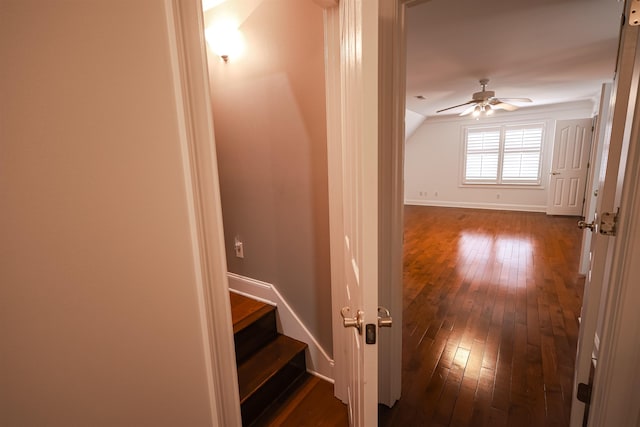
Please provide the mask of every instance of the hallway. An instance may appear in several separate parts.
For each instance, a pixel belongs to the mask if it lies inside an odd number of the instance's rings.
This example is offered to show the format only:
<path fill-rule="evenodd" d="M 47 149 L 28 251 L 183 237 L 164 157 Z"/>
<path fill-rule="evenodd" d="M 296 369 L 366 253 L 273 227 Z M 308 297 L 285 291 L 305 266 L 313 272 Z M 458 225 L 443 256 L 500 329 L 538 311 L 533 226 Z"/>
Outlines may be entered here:
<path fill-rule="evenodd" d="M 405 206 L 403 365 L 402 398 L 393 408 L 380 407 L 380 426 L 568 426 L 573 372 L 578 330 L 578 323 L 584 280 L 577 272 L 581 240 L 575 217 L 551 217 L 541 213 L 410 206 Z"/>

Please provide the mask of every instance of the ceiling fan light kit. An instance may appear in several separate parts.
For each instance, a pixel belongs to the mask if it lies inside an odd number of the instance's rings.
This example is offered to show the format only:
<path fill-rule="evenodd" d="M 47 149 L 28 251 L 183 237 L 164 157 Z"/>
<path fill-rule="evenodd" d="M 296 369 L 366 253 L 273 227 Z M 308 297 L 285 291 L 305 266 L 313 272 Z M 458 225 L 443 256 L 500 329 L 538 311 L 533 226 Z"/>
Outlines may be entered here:
<path fill-rule="evenodd" d="M 494 114 L 495 109 L 502 109 L 508 111 L 516 111 L 519 107 L 508 102 L 532 102 L 532 100 L 528 98 L 497 98 L 494 91 L 489 91 L 485 89 L 490 79 L 482 79 L 479 81 L 482 90 L 472 94 L 472 99 L 465 103 L 442 109 L 437 111 L 437 113 L 468 105 L 471 105 L 458 116 L 465 116 L 470 114 L 477 119 L 484 114 L 486 116 Z"/>

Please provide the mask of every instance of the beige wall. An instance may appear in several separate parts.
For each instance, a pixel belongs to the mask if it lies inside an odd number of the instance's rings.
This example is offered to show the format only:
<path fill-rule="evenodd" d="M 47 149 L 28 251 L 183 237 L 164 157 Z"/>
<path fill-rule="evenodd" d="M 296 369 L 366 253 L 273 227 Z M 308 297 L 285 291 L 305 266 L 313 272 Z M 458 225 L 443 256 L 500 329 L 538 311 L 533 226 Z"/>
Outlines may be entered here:
<path fill-rule="evenodd" d="M 231 272 L 270 283 L 276 286 L 324 348 L 331 354 L 331 323 L 326 141 L 322 9 L 309 0 L 239 0 L 226 3 L 206 13 L 206 24 L 212 24 L 222 16 L 228 15 L 238 19 L 246 45 L 243 56 L 224 63 L 215 56 L 209 57 L 216 139 L 218 154 L 228 266 Z M 233 253 L 233 242 L 237 234 L 244 242 L 245 259 L 236 258 Z"/>
<path fill-rule="evenodd" d="M 0 426 L 84 425 L 212 425 L 182 159 L 174 100 L 163 2 L 155 0 L 84 1 L 0 0 L 0 198 Z"/>
<path fill-rule="evenodd" d="M 464 117 L 453 116 L 431 117 L 424 121 L 408 139 L 405 146 L 405 204 L 460 207 L 525 210 L 545 212 L 547 207 L 548 187 L 548 180 L 552 158 L 556 121 L 569 119 L 588 118 L 592 116 L 593 104 L 590 100 L 578 102 L 520 109 L 514 112 L 498 112 L 494 116 L 477 121 L 468 116 Z M 541 187 L 525 188 L 515 188 L 480 186 L 476 187 L 461 187 L 464 128 L 472 126 L 530 123 L 532 122 L 542 123 L 545 125 L 541 171 L 542 183 Z"/>

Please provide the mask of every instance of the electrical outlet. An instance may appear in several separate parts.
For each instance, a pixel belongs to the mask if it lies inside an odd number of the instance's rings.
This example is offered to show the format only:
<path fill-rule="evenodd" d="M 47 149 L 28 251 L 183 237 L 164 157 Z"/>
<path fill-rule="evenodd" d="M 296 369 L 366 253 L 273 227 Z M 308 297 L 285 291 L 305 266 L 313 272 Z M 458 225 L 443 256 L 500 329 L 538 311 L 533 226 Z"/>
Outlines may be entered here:
<path fill-rule="evenodd" d="M 240 258 L 244 258 L 243 242 L 241 241 L 239 237 L 235 236 L 234 248 L 236 257 Z"/>

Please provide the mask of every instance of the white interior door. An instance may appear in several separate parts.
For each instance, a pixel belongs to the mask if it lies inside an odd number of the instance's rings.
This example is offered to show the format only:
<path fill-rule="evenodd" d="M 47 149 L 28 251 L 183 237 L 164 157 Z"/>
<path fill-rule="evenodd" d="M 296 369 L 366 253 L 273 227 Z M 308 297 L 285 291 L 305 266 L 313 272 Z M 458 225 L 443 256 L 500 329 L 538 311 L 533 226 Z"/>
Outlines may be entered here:
<path fill-rule="evenodd" d="M 554 141 L 553 156 L 548 198 L 547 215 L 569 215 L 582 216 L 585 190 L 592 135 L 592 118 L 572 120 L 557 120 Z"/>
<path fill-rule="evenodd" d="M 350 426 L 376 426 L 378 397 L 378 138 L 378 31 L 379 14 L 378 1 L 342 0 L 338 6 L 326 9 L 327 49 L 327 88 L 328 142 L 332 260 L 332 304 L 334 308 L 334 347 L 336 395 L 348 403 Z"/>
<path fill-rule="evenodd" d="M 344 316 L 353 318 L 358 327 L 348 327 L 343 330 L 347 351 L 349 382 L 347 387 L 349 404 L 350 426 L 377 426 L 378 378 L 377 318 L 378 296 L 378 80 L 378 1 L 363 2 L 354 0 L 340 2 L 341 23 L 342 79 L 343 94 L 342 113 L 343 177 L 343 217 L 344 231 L 343 246 L 345 273 L 344 281 L 347 313 L 343 311 Z M 373 339 L 366 339 L 371 334 Z"/>
<path fill-rule="evenodd" d="M 585 412 L 585 405 L 575 397 L 578 384 L 589 384 L 589 375 L 592 365 L 596 366 L 602 347 L 598 348 L 599 337 L 601 336 L 603 307 L 605 302 L 603 296 L 607 294 L 611 274 L 615 236 L 602 234 L 601 219 L 608 213 L 616 213 L 620 205 L 620 199 L 632 125 L 638 87 L 638 78 L 640 74 L 638 47 L 638 28 L 625 25 L 622 30 L 616 77 L 613 84 L 612 113 L 606 121 L 607 132 L 610 136 L 604 142 L 595 217 L 593 222 L 585 224 L 588 230 L 593 232 L 591 247 L 591 263 L 585 285 L 577 352 L 570 426 L 577 427 L 582 425 Z"/>

